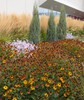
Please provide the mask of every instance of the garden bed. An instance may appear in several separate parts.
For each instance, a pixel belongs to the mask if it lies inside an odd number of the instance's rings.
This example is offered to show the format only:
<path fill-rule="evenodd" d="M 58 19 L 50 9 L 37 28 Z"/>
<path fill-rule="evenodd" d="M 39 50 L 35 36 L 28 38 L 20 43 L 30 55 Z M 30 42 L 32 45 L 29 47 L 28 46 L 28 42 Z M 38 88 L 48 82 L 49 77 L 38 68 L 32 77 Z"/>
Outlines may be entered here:
<path fill-rule="evenodd" d="M 17 56 L 18 54 L 17 50 L 12 50 L 10 45 L 6 45 L 1 43 L 0 52 L 0 96 L 4 98 L 6 100 L 79 100 L 79 99 L 83 100 L 84 95 L 81 91 L 81 80 L 80 78 L 83 74 L 84 53 L 84 43 L 79 41 L 73 40 L 61 40 L 63 41 L 51 42 L 45 42 L 35 45 L 39 48 L 37 50 L 37 48 L 32 51 L 24 51 L 27 53 L 21 53 L 21 55 Z M 32 55 L 29 55 L 31 54 L 32 52 Z"/>

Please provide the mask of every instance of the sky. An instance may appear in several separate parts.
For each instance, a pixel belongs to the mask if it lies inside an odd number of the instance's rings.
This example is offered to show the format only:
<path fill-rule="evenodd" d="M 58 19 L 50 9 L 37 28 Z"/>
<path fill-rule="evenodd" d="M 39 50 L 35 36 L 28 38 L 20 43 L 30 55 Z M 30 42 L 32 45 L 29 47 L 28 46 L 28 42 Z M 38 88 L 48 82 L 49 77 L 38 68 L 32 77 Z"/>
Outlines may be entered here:
<path fill-rule="evenodd" d="M 8 14 L 13 13 L 21 14 L 22 13 L 27 13 L 32 14 L 33 9 L 33 5 L 35 1 L 36 0 L 0 0 L 0 13 L 4 13 Z"/>

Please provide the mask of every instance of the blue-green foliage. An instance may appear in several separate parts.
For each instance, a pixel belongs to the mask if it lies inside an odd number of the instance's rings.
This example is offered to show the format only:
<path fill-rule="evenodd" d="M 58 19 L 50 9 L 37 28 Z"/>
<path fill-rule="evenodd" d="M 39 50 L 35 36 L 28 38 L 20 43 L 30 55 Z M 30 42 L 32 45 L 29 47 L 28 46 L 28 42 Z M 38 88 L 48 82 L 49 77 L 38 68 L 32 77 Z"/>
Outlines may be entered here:
<path fill-rule="evenodd" d="M 55 41 L 57 39 L 56 34 L 55 28 L 56 30 L 56 28 L 54 20 L 54 15 L 52 11 L 51 11 L 48 23 L 47 35 L 46 36 L 46 41 Z"/>
<path fill-rule="evenodd" d="M 31 41 L 36 44 L 37 43 L 41 42 L 40 41 L 40 24 L 38 10 L 37 5 L 34 5 L 33 12 L 33 16 L 30 27 L 28 39 L 30 40 L 28 41 Z"/>
<path fill-rule="evenodd" d="M 62 6 L 61 11 L 59 22 L 57 26 L 57 36 L 59 40 L 62 40 L 66 38 L 66 19 L 65 10 L 64 6 Z"/>

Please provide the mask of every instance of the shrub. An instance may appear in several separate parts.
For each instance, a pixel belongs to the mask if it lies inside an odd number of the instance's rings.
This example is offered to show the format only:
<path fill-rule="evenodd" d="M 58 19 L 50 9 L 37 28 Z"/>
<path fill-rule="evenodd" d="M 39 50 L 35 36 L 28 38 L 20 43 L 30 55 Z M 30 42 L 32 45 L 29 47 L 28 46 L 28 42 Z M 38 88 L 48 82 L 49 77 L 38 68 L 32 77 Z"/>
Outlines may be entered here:
<path fill-rule="evenodd" d="M 38 12 L 37 5 L 34 5 L 33 12 L 33 16 L 32 21 L 30 27 L 28 39 L 34 43 L 35 43 L 35 44 L 40 42 L 40 25 L 39 16 Z"/>
<path fill-rule="evenodd" d="M 46 37 L 46 41 L 55 41 L 57 39 L 56 34 L 55 28 L 54 15 L 52 11 L 51 10 L 50 17 L 48 23 L 48 27 Z"/>
<path fill-rule="evenodd" d="M 65 39 L 66 35 L 66 18 L 64 6 L 62 6 L 61 11 L 59 22 L 57 28 L 57 35 L 59 40 Z"/>

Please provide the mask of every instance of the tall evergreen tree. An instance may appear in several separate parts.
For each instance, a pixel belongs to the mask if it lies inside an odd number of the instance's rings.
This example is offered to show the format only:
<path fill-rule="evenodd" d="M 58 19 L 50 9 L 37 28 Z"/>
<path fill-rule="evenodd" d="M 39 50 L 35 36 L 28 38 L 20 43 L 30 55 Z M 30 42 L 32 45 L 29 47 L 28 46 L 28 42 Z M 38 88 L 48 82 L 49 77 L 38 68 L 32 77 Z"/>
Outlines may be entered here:
<path fill-rule="evenodd" d="M 33 16 L 30 26 L 29 34 L 28 37 L 29 41 L 31 41 L 36 44 L 37 43 L 41 42 L 40 41 L 40 23 L 39 19 L 38 8 L 36 4 L 35 4 L 33 8 Z"/>
<path fill-rule="evenodd" d="M 54 16 L 53 11 L 51 11 L 50 16 L 48 22 L 48 27 L 46 37 L 46 41 L 55 41 L 57 39 L 56 34 L 55 28 L 56 30 L 56 28 L 54 20 Z"/>
<path fill-rule="evenodd" d="M 61 12 L 59 22 L 57 26 L 57 32 L 58 40 L 61 40 L 66 38 L 66 15 L 64 6 L 61 7 Z"/>

